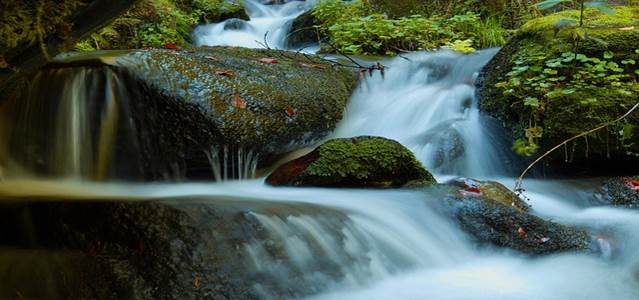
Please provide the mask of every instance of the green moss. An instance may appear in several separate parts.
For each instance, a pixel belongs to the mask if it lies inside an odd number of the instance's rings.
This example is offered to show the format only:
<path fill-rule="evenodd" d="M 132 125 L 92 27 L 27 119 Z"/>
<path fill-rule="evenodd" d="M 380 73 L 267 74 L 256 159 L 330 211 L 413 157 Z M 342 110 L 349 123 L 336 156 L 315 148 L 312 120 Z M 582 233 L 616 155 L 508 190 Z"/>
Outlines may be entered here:
<path fill-rule="evenodd" d="M 316 151 L 319 151 L 319 159 L 312 163 L 305 172 L 307 178 L 315 178 L 311 181 L 316 183 L 350 185 L 383 186 L 399 186 L 411 181 L 419 181 L 433 184 L 435 181 L 431 174 L 426 171 L 421 164 L 410 151 L 396 141 L 374 137 L 363 137 L 350 139 L 337 139 L 329 141 L 319 147 Z"/>
<path fill-rule="evenodd" d="M 183 51 L 171 51 L 163 50 L 139 51 L 132 54 L 134 60 L 126 57 L 120 60 L 125 64 L 135 61 L 134 69 L 141 67 L 140 76 L 174 96 L 199 105 L 207 110 L 216 120 L 216 126 L 225 138 L 220 144 L 237 145 L 246 149 L 262 149 L 269 148 L 268 152 L 283 153 L 300 144 L 307 144 L 329 133 L 341 119 L 347 101 L 356 83 L 356 74 L 349 69 L 345 69 L 320 60 L 316 57 L 282 51 L 252 49 L 237 47 L 198 47 Z M 271 64 L 260 62 L 264 58 L 276 59 L 277 63 Z"/>
<path fill-rule="evenodd" d="M 529 141 L 531 136 L 525 136 L 525 129 L 536 127 L 542 131 L 542 137 L 531 139 L 540 146 L 538 152 L 542 153 L 551 147 L 573 136 L 615 119 L 625 113 L 639 99 L 637 64 L 639 60 L 639 7 L 615 7 L 615 15 L 607 15 L 594 10 L 587 10 L 583 28 L 578 27 L 578 11 L 566 11 L 527 22 L 484 70 L 480 85 L 481 108 L 504 121 L 506 126 L 513 129 L 516 138 Z M 582 161 L 591 159 L 612 157 L 623 160 L 628 154 L 639 151 L 639 145 L 628 143 L 628 133 L 624 139 L 621 129 L 625 127 L 639 125 L 639 116 L 633 114 L 623 122 L 570 144 L 565 151 L 560 151 L 554 155 L 554 160 Z M 572 23 L 562 22 L 563 26 L 556 26 L 558 21 L 572 19 Z M 598 67 L 599 61 L 607 62 L 605 68 Z M 586 60 L 576 60 L 577 54 Z M 535 86 L 536 81 L 544 84 Z M 628 60 L 635 63 L 622 63 Z M 562 63 L 554 65 L 560 59 Z"/>

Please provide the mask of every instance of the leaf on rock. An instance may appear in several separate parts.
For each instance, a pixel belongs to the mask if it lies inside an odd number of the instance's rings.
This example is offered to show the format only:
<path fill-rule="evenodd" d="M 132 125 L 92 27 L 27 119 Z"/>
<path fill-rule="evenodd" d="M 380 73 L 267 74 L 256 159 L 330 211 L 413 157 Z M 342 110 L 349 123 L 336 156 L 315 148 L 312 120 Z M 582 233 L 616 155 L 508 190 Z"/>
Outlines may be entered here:
<path fill-rule="evenodd" d="M 235 75 L 234 71 L 230 70 L 219 70 L 214 72 L 216 73 L 214 74 L 227 77 L 234 77 Z"/>
<path fill-rule="evenodd" d="M 517 233 L 518 231 L 519 236 L 523 239 L 525 239 L 529 236 L 528 235 L 524 228 L 523 227 L 519 227 Z"/>
<path fill-rule="evenodd" d="M 259 62 L 266 64 L 277 64 L 280 62 L 277 59 L 273 58 L 263 58 L 259 59 Z"/>
<path fill-rule="evenodd" d="M 178 50 L 178 46 L 176 44 L 172 43 L 168 43 L 163 46 L 164 49 L 173 50 Z"/>
<path fill-rule="evenodd" d="M 232 103 L 233 106 L 239 109 L 246 109 L 247 105 L 247 104 L 240 96 L 240 95 L 235 94 L 237 95 L 234 95 Z"/>
<path fill-rule="evenodd" d="M 624 181 L 625 185 L 632 190 L 636 192 L 639 192 L 639 180 L 633 179 L 628 179 Z"/>
<path fill-rule="evenodd" d="M 296 116 L 298 112 L 297 113 L 297 109 L 294 108 L 289 106 L 289 107 L 286 108 L 285 112 L 287 116 L 292 117 Z"/>
<path fill-rule="evenodd" d="M 325 66 L 320 65 L 318 64 L 314 64 L 300 63 L 300 66 L 307 68 L 318 69 L 325 69 Z"/>

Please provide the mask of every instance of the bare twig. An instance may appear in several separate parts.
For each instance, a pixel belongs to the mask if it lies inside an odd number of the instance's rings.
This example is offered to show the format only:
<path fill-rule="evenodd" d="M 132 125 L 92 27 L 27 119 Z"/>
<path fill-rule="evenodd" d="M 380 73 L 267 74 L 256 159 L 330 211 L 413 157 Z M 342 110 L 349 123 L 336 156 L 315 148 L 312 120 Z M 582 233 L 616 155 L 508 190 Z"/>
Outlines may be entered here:
<path fill-rule="evenodd" d="M 523 190 L 522 186 L 524 178 L 529 171 L 538 163 L 544 158 L 559 148 L 574 140 L 592 133 L 605 128 L 624 119 L 633 113 L 639 106 L 639 101 L 629 110 L 625 114 L 614 120 L 609 122 L 604 123 L 597 127 L 587 131 L 581 133 L 566 140 L 552 148 L 539 157 L 528 166 L 517 179 L 514 190 L 519 193 Z"/>

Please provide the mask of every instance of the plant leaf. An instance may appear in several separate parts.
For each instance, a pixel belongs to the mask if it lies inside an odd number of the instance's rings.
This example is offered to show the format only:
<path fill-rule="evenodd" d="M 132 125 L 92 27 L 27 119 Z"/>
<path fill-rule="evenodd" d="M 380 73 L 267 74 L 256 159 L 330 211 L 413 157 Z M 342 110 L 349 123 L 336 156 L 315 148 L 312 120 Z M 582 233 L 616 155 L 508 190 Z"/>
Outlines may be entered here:
<path fill-rule="evenodd" d="M 572 0 L 545 0 L 534 5 L 538 8 L 538 9 L 543 10 L 549 9 L 561 3 L 568 2 L 572 2 Z"/>
<path fill-rule="evenodd" d="M 607 4 L 606 1 L 600 0 L 592 0 L 594 1 L 589 1 L 584 4 L 587 7 L 595 8 L 596 9 L 603 13 L 611 15 L 615 13 Z"/>

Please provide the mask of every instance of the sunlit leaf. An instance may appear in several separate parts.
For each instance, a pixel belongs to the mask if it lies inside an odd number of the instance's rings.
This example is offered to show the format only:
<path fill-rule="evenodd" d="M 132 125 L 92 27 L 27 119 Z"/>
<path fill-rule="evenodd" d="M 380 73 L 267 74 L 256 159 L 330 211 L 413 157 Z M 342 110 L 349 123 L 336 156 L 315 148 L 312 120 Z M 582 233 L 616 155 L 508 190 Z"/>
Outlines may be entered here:
<path fill-rule="evenodd" d="M 544 10 L 552 8 L 561 3 L 570 2 L 574 2 L 571 0 L 546 0 L 536 4 L 535 6 L 541 10 Z"/>

